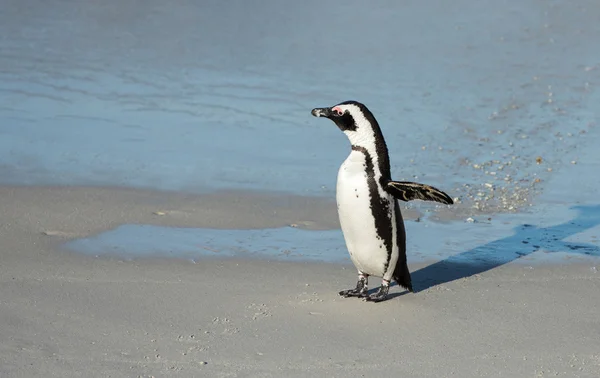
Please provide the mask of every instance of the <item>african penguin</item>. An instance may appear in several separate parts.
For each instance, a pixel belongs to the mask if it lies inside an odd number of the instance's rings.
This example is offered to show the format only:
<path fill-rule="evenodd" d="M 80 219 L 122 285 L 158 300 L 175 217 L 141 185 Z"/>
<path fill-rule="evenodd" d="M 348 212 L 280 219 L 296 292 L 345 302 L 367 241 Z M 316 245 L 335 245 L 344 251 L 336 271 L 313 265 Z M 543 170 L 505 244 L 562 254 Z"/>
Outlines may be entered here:
<path fill-rule="evenodd" d="M 358 281 L 355 288 L 339 292 L 342 297 L 361 297 L 368 301 L 379 302 L 387 298 L 390 283 L 393 278 L 401 287 L 413 292 L 410 274 L 407 263 L 405 230 L 402 215 L 396 198 L 405 201 L 417 199 L 452 204 L 452 200 L 446 193 L 427 185 L 409 182 L 392 181 L 391 177 L 388 150 L 378 123 L 373 115 L 366 106 L 355 101 L 347 101 L 329 108 L 316 108 L 312 110 L 312 116 L 329 118 L 346 134 L 351 144 L 351 152 L 339 169 L 337 181 L 336 196 L 340 224 L 351 259 L 358 271 Z M 382 283 L 378 291 L 368 295 L 368 277 L 371 275 L 382 278 Z"/>

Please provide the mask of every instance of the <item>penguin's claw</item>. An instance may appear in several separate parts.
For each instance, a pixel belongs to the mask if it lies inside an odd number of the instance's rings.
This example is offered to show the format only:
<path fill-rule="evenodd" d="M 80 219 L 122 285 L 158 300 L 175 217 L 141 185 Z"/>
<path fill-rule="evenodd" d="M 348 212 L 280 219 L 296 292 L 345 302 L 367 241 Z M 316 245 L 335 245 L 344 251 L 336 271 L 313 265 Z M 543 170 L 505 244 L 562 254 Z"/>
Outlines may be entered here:
<path fill-rule="evenodd" d="M 390 285 L 382 285 L 376 293 L 370 295 L 365 297 L 363 300 L 377 303 L 378 302 L 384 301 L 388 298 L 389 286 Z"/>

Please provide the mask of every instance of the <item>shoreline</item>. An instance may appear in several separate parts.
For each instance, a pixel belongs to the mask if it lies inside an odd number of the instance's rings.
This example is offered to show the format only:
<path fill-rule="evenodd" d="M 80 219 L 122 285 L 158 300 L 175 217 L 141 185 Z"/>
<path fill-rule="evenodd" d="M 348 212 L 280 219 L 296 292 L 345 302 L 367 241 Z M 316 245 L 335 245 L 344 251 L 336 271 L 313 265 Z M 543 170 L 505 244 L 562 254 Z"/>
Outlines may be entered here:
<path fill-rule="evenodd" d="M 297 222 L 295 207 L 283 205 L 274 216 L 267 211 L 243 213 L 252 219 L 239 219 L 221 214 L 221 218 L 203 219 L 202 215 L 219 214 L 218 208 L 171 219 L 152 213 L 166 209 L 179 209 L 161 195 L 116 190 L 13 188 L 0 187 L 0 210 L 5 217 L 0 226 L 0 377 L 90 376 L 139 377 L 236 377 L 303 377 L 310 376 L 359 377 L 372 374 L 415 377 L 558 376 L 597 377 L 600 373 L 598 301 L 600 278 L 596 264 L 574 263 L 524 265 L 513 261 L 474 269 L 470 264 L 461 265 L 461 259 L 447 258 L 435 263 L 409 263 L 416 293 L 408 293 L 393 285 L 390 299 L 377 305 L 352 298 L 340 298 L 337 292 L 355 285 L 356 273 L 352 264 L 259 259 L 201 259 L 195 264 L 183 259 L 94 257 L 60 249 L 65 241 L 98 234 L 118 225 L 139 223 L 175 227 L 185 224 L 257 224 Z M 478 253 L 490 225 L 482 225 L 480 233 L 463 242 L 462 253 Z M 409 223 L 430 231 L 435 222 Z M 372 278 L 369 289 L 375 290 L 381 282 Z M 566 235 L 580 229 L 558 229 Z M 419 235 L 419 245 L 428 245 L 423 235 Z"/>
<path fill-rule="evenodd" d="M 160 250 L 174 250 L 173 257 L 183 257 L 178 252 L 184 251 L 188 260 L 207 257 L 212 254 L 193 253 L 188 248 L 202 242 L 202 238 L 222 240 L 215 249 L 226 250 L 255 244 L 270 248 L 279 243 L 283 252 L 290 253 L 286 248 L 291 249 L 296 260 L 311 260 L 333 262 L 347 262 L 347 254 L 338 222 L 334 199 L 295 196 L 282 193 L 223 191 L 199 195 L 153 191 L 143 191 L 128 188 L 0 186 L 3 213 L 7 219 L 15 219 L 20 227 L 43 237 L 40 242 L 49 241 L 54 248 L 63 249 L 72 241 L 86 241 L 97 250 L 108 245 L 112 248 L 148 249 L 146 254 L 113 255 L 125 258 L 150 256 L 161 257 Z M 456 257 L 472 256 L 471 262 L 475 263 L 482 255 L 491 263 L 499 259 L 483 249 L 511 248 L 522 250 L 518 256 L 504 257 L 505 261 L 499 265 L 516 260 L 531 260 L 531 254 L 538 251 L 546 252 L 575 252 L 581 255 L 599 256 L 598 236 L 587 231 L 600 224 L 597 206 L 579 205 L 571 209 L 557 209 L 556 205 L 538 207 L 528 213 L 510 214 L 495 214 L 478 217 L 470 224 L 463 219 L 439 221 L 438 213 L 452 211 L 444 206 L 423 204 L 423 212 L 416 213 L 415 209 L 402 209 L 409 237 L 407 245 L 409 263 L 433 263 Z M 275 257 L 257 247 L 252 250 L 240 249 L 248 254 L 232 252 L 219 258 L 248 258 L 269 259 Z M 326 248 L 324 255 L 303 258 L 301 253 Z M 585 238 L 564 244 L 561 240 L 577 234 L 584 234 Z M 559 249 L 544 240 L 547 233 L 553 233 Z M 530 242 L 541 247 L 522 254 Z M 156 247 L 140 240 L 155 238 Z M 164 233 L 164 240 L 156 240 L 155 232 Z M 557 263 L 580 257 L 567 255 Z M 227 238 L 236 239 L 235 243 L 227 242 Z M 212 251 L 211 245 L 206 245 L 206 251 Z M 438 236 L 432 239 L 428 236 L 433 233 Z M 545 254 L 535 253 L 543 259 Z"/>

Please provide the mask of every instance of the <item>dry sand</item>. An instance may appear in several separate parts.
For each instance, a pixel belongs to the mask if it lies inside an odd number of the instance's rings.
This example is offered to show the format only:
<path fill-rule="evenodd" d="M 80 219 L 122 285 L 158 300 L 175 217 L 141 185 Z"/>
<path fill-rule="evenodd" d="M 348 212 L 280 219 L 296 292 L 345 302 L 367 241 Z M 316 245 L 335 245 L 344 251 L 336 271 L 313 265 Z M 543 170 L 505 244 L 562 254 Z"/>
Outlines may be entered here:
<path fill-rule="evenodd" d="M 93 234 L 124 223 L 135 223 L 206 227 L 272 227 L 298 222 L 312 228 L 337 228 L 335 210 L 327 200 L 256 196 L 250 201 L 231 193 L 205 197 L 100 188 L 32 188 L 0 187 L 0 241 L 0 377 L 375 377 L 600 377 L 600 275 L 588 264 L 528 266 L 512 263 L 478 275 L 424 288 L 417 293 L 402 295 L 396 286 L 391 300 L 378 304 L 339 298 L 336 293 L 354 283 L 355 275 L 352 266 L 314 263 L 288 263 L 253 260 L 206 260 L 196 264 L 178 260 L 93 258 L 59 250 L 60 244 L 68 239 Z M 173 216 L 159 217 L 153 212 L 167 211 Z M 244 211 L 233 217 L 232 208 Z M 412 265 L 413 273 L 424 267 Z"/>

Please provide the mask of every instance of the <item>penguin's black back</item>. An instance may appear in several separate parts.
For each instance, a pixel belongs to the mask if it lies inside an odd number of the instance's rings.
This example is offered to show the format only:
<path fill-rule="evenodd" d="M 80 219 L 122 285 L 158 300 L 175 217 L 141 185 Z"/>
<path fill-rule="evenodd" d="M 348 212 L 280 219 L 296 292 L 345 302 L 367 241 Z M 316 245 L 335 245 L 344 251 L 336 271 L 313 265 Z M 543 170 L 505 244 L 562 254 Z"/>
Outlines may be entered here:
<path fill-rule="evenodd" d="M 406 248 L 406 236 L 404 224 L 399 205 L 397 200 L 394 199 L 394 209 L 396 217 L 396 230 L 397 236 L 396 240 L 398 247 L 398 260 L 397 260 L 393 275 L 393 279 L 401 286 L 413 293 L 413 290 L 410 273 L 407 263 Z"/>

